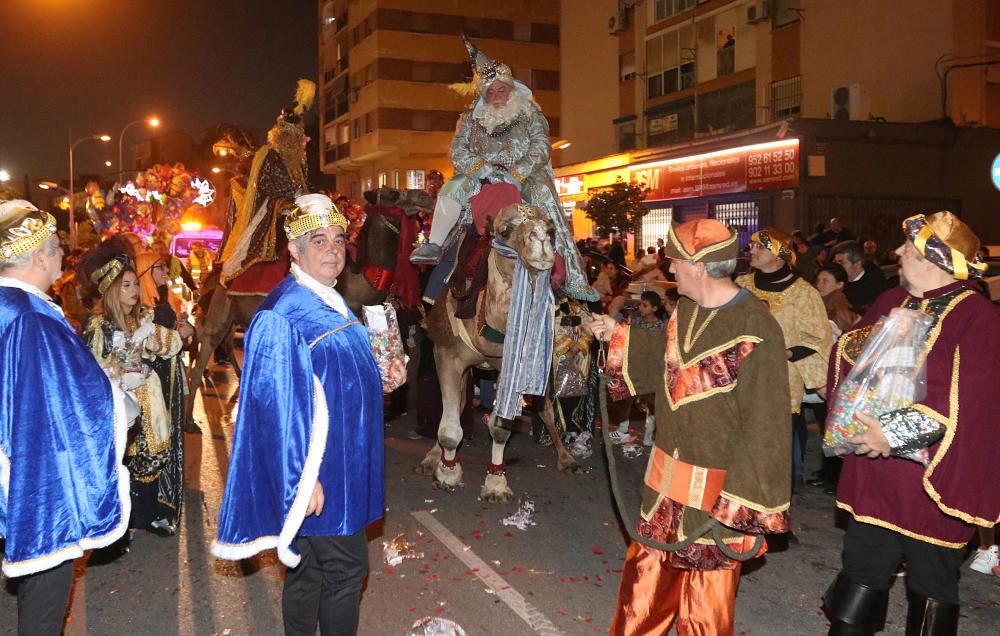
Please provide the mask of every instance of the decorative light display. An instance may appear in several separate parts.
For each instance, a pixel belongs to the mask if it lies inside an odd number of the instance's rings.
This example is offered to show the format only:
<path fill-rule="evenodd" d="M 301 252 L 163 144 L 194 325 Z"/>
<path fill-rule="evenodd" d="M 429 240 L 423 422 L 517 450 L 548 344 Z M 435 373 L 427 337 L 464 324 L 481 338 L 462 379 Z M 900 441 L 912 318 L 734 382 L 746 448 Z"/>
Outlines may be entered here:
<path fill-rule="evenodd" d="M 197 196 L 191 201 L 206 208 L 214 201 L 215 191 L 207 180 L 198 178 L 194 178 L 190 182 L 191 187 L 197 190 Z"/>

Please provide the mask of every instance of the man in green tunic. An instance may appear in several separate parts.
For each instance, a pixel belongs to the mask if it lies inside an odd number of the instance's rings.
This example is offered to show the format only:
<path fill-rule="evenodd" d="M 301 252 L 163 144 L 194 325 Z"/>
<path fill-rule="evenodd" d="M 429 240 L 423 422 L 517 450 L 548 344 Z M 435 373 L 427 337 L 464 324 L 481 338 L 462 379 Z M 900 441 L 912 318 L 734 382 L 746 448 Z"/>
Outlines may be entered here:
<path fill-rule="evenodd" d="M 620 361 L 621 371 L 632 394 L 656 393 L 656 438 L 647 469 L 638 535 L 663 543 L 682 543 L 675 551 L 662 552 L 633 541 L 626 557 L 612 635 L 666 634 L 675 623 L 679 634 L 732 634 L 740 562 L 725 554 L 755 552 L 759 557 L 766 549 L 755 535 L 787 532 L 789 525 L 790 474 L 788 468 L 790 453 L 789 399 L 784 338 L 777 322 L 750 292 L 735 285 L 730 277 L 735 267 L 738 250 L 736 235 L 718 221 L 700 218 L 671 228 L 665 251 L 682 297 L 664 332 L 633 329 L 606 316 L 595 317 L 588 325 L 599 339 L 610 340 L 609 363 Z"/>

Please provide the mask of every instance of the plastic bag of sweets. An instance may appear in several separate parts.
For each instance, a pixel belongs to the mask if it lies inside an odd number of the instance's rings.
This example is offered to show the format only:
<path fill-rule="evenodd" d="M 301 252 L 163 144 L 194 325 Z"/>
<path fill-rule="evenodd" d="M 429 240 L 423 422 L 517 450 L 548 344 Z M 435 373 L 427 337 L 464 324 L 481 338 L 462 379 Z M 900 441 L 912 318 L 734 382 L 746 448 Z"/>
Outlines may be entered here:
<path fill-rule="evenodd" d="M 394 308 L 389 304 L 363 307 L 366 328 L 368 332 L 373 354 L 379 368 L 382 380 L 384 393 L 389 394 L 406 382 L 406 366 L 409 358 L 405 353 Z"/>
<path fill-rule="evenodd" d="M 847 440 L 852 436 L 863 433 L 867 427 L 853 416 L 859 411 L 876 418 L 888 412 L 900 409 L 918 402 L 926 395 L 925 368 L 925 347 L 927 336 L 933 321 L 930 316 L 915 310 L 896 308 L 874 325 L 852 369 L 838 387 L 826 425 L 823 446 L 824 453 L 829 456 L 853 453 L 856 447 Z M 904 456 L 915 461 L 926 461 L 926 449 Z"/>

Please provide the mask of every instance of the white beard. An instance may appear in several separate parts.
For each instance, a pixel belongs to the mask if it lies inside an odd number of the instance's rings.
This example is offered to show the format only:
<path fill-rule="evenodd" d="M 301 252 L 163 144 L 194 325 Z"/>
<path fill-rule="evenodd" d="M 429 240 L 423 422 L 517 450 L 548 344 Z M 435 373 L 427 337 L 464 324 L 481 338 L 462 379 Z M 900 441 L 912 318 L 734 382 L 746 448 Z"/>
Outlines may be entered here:
<path fill-rule="evenodd" d="M 492 132 L 496 129 L 515 120 L 520 114 L 529 114 L 532 107 L 532 101 L 517 91 L 512 89 L 505 105 L 498 107 L 492 107 L 485 103 L 480 115 L 473 116 L 488 132 Z"/>

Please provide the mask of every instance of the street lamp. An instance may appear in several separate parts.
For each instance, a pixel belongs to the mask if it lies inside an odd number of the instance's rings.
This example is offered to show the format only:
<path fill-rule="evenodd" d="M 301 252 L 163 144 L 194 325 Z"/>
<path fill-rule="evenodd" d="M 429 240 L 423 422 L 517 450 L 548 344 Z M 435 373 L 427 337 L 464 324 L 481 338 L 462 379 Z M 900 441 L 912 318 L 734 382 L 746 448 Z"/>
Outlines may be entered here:
<path fill-rule="evenodd" d="M 105 143 L 110 141 L 111 137 L 105 134 L 99 135 L 94 134 L 78 138 L 70 143 L 69 152 L 69 213 L 70 241 L 71 249 L 77 248 L 77 235 L 74 217 L 74 150 L 77 145 L 85 141 L 92 140 L 97 140 Z"/>
<path fill-rule="evenodd" d="M 0 182 L 6 182 L 10 181 L 10 174 L 7 170 L 1 169 L 0 170 Z"/>
<path fill-rule="evenodd" d="M 120 134 L 118 142 L 118 160 L 119 172 L 118 179 L 120 182 L 124 171 L 123 164 L 123 140 L 125 132 L 131 127 L 140 124 L 145 123 L 154 129 L 160 125 L 160 120 L 156 117 L 151 117 L 151 118 L 132 121 L 124 126 Z"/>

